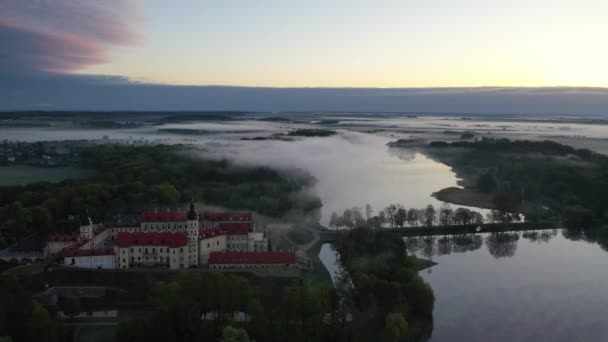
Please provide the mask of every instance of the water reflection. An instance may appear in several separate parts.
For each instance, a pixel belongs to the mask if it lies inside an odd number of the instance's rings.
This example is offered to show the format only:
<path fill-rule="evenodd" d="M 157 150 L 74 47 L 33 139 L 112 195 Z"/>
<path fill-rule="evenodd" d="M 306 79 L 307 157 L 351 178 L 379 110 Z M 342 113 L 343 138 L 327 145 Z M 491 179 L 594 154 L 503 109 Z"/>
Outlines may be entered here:
<path fill-rule="evenodd" d="M 522 237 L 532 242 L 543 243 L 547 243 L 558 234 L 559 231 L 556 229 L 552 229 L 554 230 L 533 231 L 527 231 L 522 234 Z"/>
<path fill-rule="evenodd" d="M 503 232 L 484 234 L 465 234 L 444 236 L 416 237 L 412 237 L 404 238 L 408 254 L 414 254 L 429 259 L 435 256 L 441 256 L 456 253 L 463 253 L 475 251 L 479 249 L 485 244 L 489 253 L 495 258 L 511 257 L 515 255 L 517 248 L 517 243 L 521 237 L 531 242 L 542 243 L 547 243 L 559 234 L 558 228 L 553 230 L 531 231 L 527 231 L 520 234 L 519 232 Z M 568 234 L 564 232 L 564 237 L 568 238 L 572 237 L 580 239 L 581 237 L 572 232 Z"/>
<path fill-rule="evenodd" d="M 430 272 L 422 272 L 421 276 L 432 286 L 436 298 L 432 341 L 498 341 L 603 341 L 608 334 L 605 318 L 608 314 L 608 298 L 605 294 L 605 285 L 608 280 L 608 269 L 604 267 L 608 260 L 608 243 L 597 233 L 593 231 L 556 229 L 518 232 L 453 236 L 405 238 L 408 253 L 437 262 Z"/>
<path fill-rule="evenodd" d="M 509 257 L 513 257 L 517 249 L 517 243 L 519 239 L 519 233 L 500 232 L 502 233 L 492 233 L 486 238 L 485 243 L 490 253 L 494 258 Z"/>

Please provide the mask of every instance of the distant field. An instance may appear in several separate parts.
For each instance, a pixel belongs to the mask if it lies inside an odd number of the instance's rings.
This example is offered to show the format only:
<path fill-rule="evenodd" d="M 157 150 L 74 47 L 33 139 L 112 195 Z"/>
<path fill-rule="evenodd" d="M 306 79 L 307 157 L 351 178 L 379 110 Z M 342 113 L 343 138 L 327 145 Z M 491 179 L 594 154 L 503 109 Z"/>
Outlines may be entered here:
<path fill-rule="evenodd" d="M 73 167 L 65 167 L 49 168 L 35 167 L 23 165 L 18 165 L 14 166 L 6 166 L 0 167 L 0 186 L 22 185 L 44 181 L 49 182 L 58 182 L 67 179 L 77 179 L 86 178 L 94 175 L 94 171 Z"/>

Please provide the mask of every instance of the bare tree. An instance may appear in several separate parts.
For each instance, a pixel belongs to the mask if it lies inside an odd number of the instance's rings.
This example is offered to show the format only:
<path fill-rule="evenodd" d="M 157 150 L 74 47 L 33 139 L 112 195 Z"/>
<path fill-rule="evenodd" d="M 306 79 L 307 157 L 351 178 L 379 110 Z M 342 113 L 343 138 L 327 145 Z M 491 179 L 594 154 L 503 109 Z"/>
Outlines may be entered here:
<path fill-rule="evenodd" d="M 424 225 L 428 226 L 432 226 L 435 224 L 436 220 L 436 211 L 433 205 L 429 204 L 424 210 L 423 217 L 424 215 Z"/>
<path fill-rule="evenodd" d="M 407 212 L 406 219 L 410 227 L 411 226 L 417 226 L 420 215 L 419 209 L 411 208 L 407 210 Z"/>
<path fill-rule="evenodd" d="M 386 214 L 387 220 L 390 225 L 391 229 L 396 227 L 396 218 L 398 207 L 394 204 L 389 204 L 384 210 Z"/>
<path fill-rule="evenodd" d="M 407 217 L 407 212 L 405 208 L 401 205 L 397 205 L 397 210 L 395 216 L 395 225 L 402 229 L 405 224 Z"/>
<path fill-rule="evenodd" d="M 373 215 L 373 211 L 372 207 L 368 202 L 365 206 L 365 214 L 366 220 L 370 220 L 371 219 Z"/>
<path fill-rule="evenodd" d="M 340 219 L 338 216 L 339 215 L 335 212 L 332 212 L 331 217 L 330 215 L 329 225 L 330 227 L 335 229 L 338 226 Z"/>
<path fill-rule="evenodd" d="M 445 203 L 440 207 L 439 212 L 439 221 L 441 225 L 446 226 L 450 224 L 452 220 L 453 212 L 452 208 L 451 207 L 448 203 Z"/>

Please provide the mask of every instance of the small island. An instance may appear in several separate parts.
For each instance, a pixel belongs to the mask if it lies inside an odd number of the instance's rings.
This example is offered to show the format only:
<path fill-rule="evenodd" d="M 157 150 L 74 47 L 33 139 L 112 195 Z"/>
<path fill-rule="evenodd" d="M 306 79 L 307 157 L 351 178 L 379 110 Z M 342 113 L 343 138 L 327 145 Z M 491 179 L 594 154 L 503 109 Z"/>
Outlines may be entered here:
<path fill-rule="evenodd" d="M 337 132 L 332 130 L 314 129 L 299 129 L 297 130 L 291 131 L 286 135 L 291 136 L 313 137 L 327 137 L 332 136 L 337 134 Z"/>

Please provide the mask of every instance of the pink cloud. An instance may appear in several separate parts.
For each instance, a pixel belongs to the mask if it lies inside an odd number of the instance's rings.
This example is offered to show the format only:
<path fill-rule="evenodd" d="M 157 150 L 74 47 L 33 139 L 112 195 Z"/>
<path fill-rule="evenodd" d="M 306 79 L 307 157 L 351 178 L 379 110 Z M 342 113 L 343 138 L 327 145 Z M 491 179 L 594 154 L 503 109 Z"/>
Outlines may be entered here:
<path fill-rule="evenodd" d="M 107 52 L 113 45 L 130 45 L 138 42 L 138 36 L 132 25 L 139 20 L 139 10 L 134 2 L 121 0 L 93 1 L 59 0 L 48 1 L 44 0 L 32 1 L 8 0 L 0 0 L 0 43 L 2 47 L 0 54 L 0 72 L 70 72 L 107 61 Z"/>

